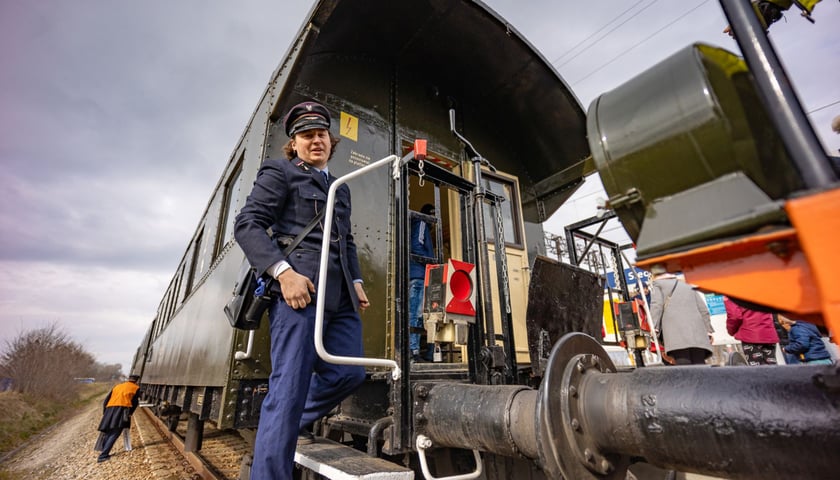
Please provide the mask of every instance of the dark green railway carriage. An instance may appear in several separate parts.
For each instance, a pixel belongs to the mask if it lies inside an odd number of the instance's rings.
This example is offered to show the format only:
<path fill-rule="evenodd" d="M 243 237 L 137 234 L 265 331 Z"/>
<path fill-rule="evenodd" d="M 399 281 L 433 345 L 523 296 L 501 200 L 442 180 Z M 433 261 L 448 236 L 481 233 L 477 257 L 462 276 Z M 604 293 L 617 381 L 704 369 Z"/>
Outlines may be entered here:
<path fill-rule="evenodd" d="M 287 140 L 279 121 L 289 107 L 306 99 L 315 99 L 331 110 L 334 134 L 341 139 L 329 168 L 337 177 L 391 154 L 404 155 L 416 138 L 427 139 L 430 154 L 420 182 L 415 162 L 406 166 L 404 182 L 391 182 L 386 169 L 352 181 L 353 227 L 371 306 L 363 316 L 366 355 L 406 361 L 403 344 L 407 336 L 406 281 L 400 281 L 407 265 L 404 214 L 430 202 L 439 204 L 440 257 L 476 261 L 478 250 L 495 246 L 478 245 L 471 224 L 472 165 L 450 130 L 449 110 L 455 110 L 458 128 L 496 167 L 484 177 L 487 188 L 505 198 L 499 205 L 509 276 L 492 275 L 494 287 L 509 285 L 512 313 L 502 316 L 497 294 L 492 295 L 496 325 L 512 326 L 519 342 L 499 340 L 508 349 L 507 382 L 529 364 L 524 319 L 530 267 L 535 257 L 544 252 L 542 223 L 581 184 L 588 152 L 584 112 L 572 93 L 546 60 L 505 21 L 478 1 L 367 2 L 323 1 L 316 4 L 285 57 L 273 75 L 230 159 L 177 271 L 161 303 L 145 353 L 137 353 L 147 395 L 161 406 L 160 413 L 190 413 L 224 428 L 255 428 L 270 369 L 267 321 L 254 335 L 231 329 L 222 312 L 244 260 L 232 236 L 233 217 L 246 199 L 262 159 L 280 156 Z M 372 370 L 370 385 L 344 406 L 345 428 L 363 434 L 395 404 L 400 423 L 410 421 L 410 389 L 417 377 L 486 383 L 490 373 L 458 351 L 450 352 L 446 363 L 423 366 L 390 387 L 384 375 Z M 413 449 L 409 424 L 392 430 L 391 453 Z M 488 215 L 488 232 L 492 242 L 494 220 Z"/>
<path fill-rule="evenodd" d="M 172 403 L 211 404 L 209 418 L 223 427 L 254 426 L 255 418 L 250 414 L 240 417 L 242 382 L 262 382 L 269 374 L 267 326 L 257 332 L 249 360 L 235 361 L 235 352 L 248 350 L 247 333 L 232 330 L 221 313 L 244 258 L 232 236 L 232 220 L 247 196 L 262 158 L 281 156 L 286 137 L 278 121 L 290 105 L 313 98 L 329 108 L 334 119 L 333 133 L 341 139 L 329 169 L 338 176 L 393 153 L 403 155 L 416 137 L 427 139 L 433 163 L 424 181 L 437 174 L 443 179 L 467 177 L 459 186 L 469 189 L 470 165 L 458 140 L 450 133 L 449 108 L 456 110 L 459 129 L 490 159 L 499 173 L 485 178 L 490 186 L 507 197 L 503 208 L 508 248 L 519 262 L 514 266 L 521 298 L 511 300 L 524 307 L 529 259 L 544 252 L 542 223 L 580 184 L 588 148 L 585 136 L 585 115 L 577 100 L 557 73 L 509 24 L 479 2 L 352 2 L 324 1 L 317 4 L 270 81 L 217 186 L 159 310 L 143 372 L 143 383 L 165 389 Z M 398 266 L 394 251 L 401 240 L 395 219 L 401 200 L 414 210 L 437 194 L 447 251 L 454 259 L 468 256 L 472 240 L 460 235 L 465 216 L 453 189 L 420 188 L 416 175 L 408 184 L 409 198 L 399 197 L 385 170 L 352 181 L 354 233 L 372 306 L 363 316 L 366 355 L 395 357 L 394 324 L 405 321 L 395 276 Z M 525 319 L 523 311 L 515 313 L 517 323 Z M 524 340 L 518 358 L 526 359 Z"/>

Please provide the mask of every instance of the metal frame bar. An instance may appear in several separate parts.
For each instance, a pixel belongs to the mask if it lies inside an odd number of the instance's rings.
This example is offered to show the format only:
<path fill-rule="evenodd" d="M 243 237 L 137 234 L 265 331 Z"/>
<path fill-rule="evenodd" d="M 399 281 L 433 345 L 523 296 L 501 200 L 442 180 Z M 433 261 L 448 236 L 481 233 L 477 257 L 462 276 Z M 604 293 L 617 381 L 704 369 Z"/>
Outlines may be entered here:
<path fill-rule="evenodd" d="M 806 186 L 811 189 L 824 189 L 836 182 L 837 178 L 810 123 L 786 73 L 750 2 L 743 0 L 719 0 L 753 78 L 759 94 L 794 164 L 801 175 Z"/>

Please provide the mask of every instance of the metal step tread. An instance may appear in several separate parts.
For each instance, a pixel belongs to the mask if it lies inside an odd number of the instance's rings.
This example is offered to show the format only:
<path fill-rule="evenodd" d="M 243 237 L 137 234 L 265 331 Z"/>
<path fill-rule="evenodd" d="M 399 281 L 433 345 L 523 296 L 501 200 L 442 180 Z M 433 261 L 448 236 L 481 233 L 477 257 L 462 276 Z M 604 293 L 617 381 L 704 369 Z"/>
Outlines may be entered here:
<path fill-rule="evenodd" d="M 371 457 L 360 451 L 339 443 L 319 437 L 315 443 L 298 446 L 294 458 L 296 463 L 327 478 L 334 480 L 414 480 L 414 472 L 407 468 L 380 458 Z"/>

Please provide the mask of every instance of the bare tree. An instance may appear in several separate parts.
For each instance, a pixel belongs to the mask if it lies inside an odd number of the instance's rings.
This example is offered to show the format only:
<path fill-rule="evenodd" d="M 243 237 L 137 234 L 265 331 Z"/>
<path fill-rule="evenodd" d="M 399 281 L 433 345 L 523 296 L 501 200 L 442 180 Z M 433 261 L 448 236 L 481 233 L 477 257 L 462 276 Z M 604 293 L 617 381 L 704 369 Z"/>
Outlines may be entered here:
<path fill-rule="evenodd" d="M 7 342 L 0 356 L 0 374 L 13 380 L 13 389 L 22 393 L 36 395 L 51 399 L 60 399 L 76 393 L 78 388 L 76 378 L 89 376 L 96 368 L 95 358 L 81 346 L 72 340 L 54 323 L 48 326 L 24 332 L 12 340 Z"/>

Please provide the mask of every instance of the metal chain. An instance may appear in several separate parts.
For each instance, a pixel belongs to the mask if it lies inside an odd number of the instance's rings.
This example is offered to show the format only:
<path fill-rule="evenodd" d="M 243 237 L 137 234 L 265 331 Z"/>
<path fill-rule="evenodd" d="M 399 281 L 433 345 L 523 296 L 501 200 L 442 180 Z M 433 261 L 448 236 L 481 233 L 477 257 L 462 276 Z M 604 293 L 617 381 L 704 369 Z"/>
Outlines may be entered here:
<path fill-rule="evenodd" d="M 624 281 L 623 276 L 623 272 L 618 272 L 617 268 L 617 262 L 616 257 L 614 252 L 611 252 L 610 257 L 610 261 L 611 265 L 610 266 L 614 273 L 615 285 L 616 289 L 622 290 L 622 285 Z"/>
<path fill-rule="evenodd" d="M 422 159 L 418 161 L 418 171 L 419 181 L 418 183 L 420 187 L 423 187 L 425 183 L 424 180 L 424 174 L 425 176 L 424 167 L 424 160 Z"/>
<path fill-rule="evenodd" d="M 500 253 L 501 251 L 500 259 L 503 278 L 503 288 L 505 304 L 505 311 L 509 314 L 511 313 L 508 271 L 506 259 L 506 245 L 504 233 L 502 211 L 500 207 L 500 202 L 494 202 L 494 208 L 496 212 L 496 221 L 498 244 L 496 248 L 501 248 Z"/>

